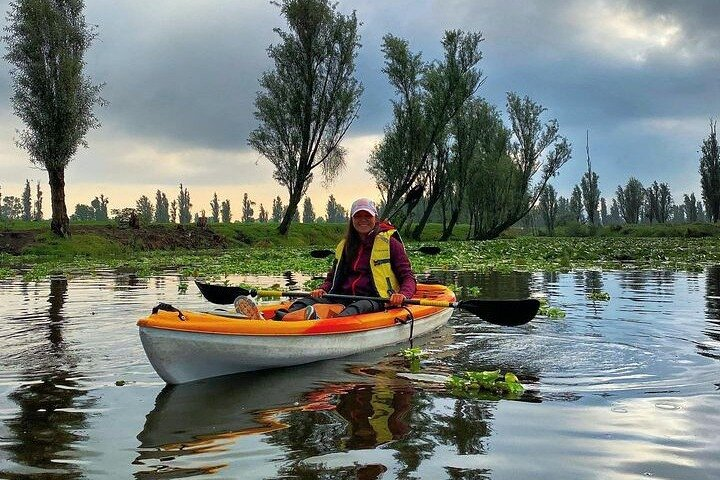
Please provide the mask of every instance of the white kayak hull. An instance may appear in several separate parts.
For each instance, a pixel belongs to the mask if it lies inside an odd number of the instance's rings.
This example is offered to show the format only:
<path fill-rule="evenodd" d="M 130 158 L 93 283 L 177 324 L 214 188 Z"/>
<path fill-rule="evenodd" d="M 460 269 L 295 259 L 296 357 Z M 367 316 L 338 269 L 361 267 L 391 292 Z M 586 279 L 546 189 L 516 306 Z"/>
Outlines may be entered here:
<path fill-rule="evenodd" d="M 236 335 L 190 332 L 141 326 L 139 328 L 142 344 L 151 364 L 163 380 L 170 384 L 179 384 L 207 378 L 243 372 L 297 365 L 346 356 L 410 340 L 411 323 L 368 330 L 353 332 L 312 335 Z M 447 323 L 453 311 L 450 307 L 424 317 L 416 319 L 412 331 L 413 337 L 424 335 Z"/>

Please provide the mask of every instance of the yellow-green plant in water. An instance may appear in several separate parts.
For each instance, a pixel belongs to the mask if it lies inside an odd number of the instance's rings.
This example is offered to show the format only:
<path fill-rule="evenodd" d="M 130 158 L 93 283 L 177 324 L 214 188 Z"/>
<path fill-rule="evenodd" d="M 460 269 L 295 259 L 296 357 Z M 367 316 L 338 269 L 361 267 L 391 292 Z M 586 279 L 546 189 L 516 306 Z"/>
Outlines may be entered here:
<path fill-rule="evenodd" d="M 512 397 L 517 397 L 523 393 L 524 388 L 514 373 L 508 372 L 502 377 L 499 369 L 491 371 L 467 371 L 460 375 L 453 375 L 447 380 L 446 384 L 452 393 L 461 396 L 480 396 L 484 394 L 505 395 Z"/>
<path fill-rule="evenodd" d="M 610 297 L 609 293 L 601 291 L 593 291 L 587 295 L 587 298 L 591 300 L 598 301 L 609 301 Z"/>
<path fill-rule="evenodd" d="M 564 318 L 566 315 L 565 311 L 557 307 L 551 307 L 548 302 L 544 297 L 540 299 L 540 308 L 538 314 L 542 316 L 546 316 L 550 318 Z"/>

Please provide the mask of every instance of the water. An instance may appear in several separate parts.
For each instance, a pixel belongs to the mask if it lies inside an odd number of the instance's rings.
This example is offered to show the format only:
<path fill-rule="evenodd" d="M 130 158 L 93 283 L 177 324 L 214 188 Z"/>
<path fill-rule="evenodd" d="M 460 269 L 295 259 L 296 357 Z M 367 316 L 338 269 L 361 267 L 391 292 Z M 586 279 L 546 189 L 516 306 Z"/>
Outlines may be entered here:
<path fill-rule="evenodd" d="M 183 281 L 173 273 L 146 280 L 106 271 L 94 276 L 26 283 L 19 279 L 0 280 L 0 479 L 186 478 L 301 479 L 321 478 L 486 479 L 546 478 L 561 479 L 713 479 L 720 478 L 720 267 L 700 273 L 637 271 L 516 274 L 510 275 L 446 274 L 446 281 L 479 288 L 479 297 L 543 295 L 567 313 L 564 319 L 537 318 L 521 328 L 494 327 L 458 311 L 447 326 L 414 344 L 430 352 L 419 374 L 410 374 L 403 360 L 394 355 L 403 345 L 348 358 L 281 370 L 233 376 L 167 388 L 147 363 L 134 323 L 160 301 L 192 309 L 208 308 L 191 284 L 184 294 L 178 287 Z M 448 394 L 440 380 L 455 372 L 496 369 L 515 372 L 527 389 L 520 400 L 457 399 Z M 285 277 L 237 278 L 260 286 L 288 282 Z M 598 290 L 610 293 L 610 301 L 589 301 L 586 293 Z"/>

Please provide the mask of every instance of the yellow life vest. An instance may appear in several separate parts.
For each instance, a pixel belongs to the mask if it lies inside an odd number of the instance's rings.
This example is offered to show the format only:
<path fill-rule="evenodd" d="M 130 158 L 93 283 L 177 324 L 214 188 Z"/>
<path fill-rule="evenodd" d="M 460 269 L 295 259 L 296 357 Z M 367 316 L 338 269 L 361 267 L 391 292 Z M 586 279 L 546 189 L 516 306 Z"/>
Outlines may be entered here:
<path fill-rule="evenodd" d="M 400 285 L 392 269 L 390 255 L 390 239 L 396 231 L 395 228 L 377 233 L 374 240 L 370 258 L 370 266 L 373 278 L 374 285 L 380 297 L 385 298 L 389 298 L 392 293 L 396 293 L 400 290 Z M 338 244 L 335 251 L 335 259 L 334 263 L 335 271 L 332 287 L 335 287 L 338 277 L 338 266 L 340 265 L 344 249 L 345 240 L 343 239 Z"/>

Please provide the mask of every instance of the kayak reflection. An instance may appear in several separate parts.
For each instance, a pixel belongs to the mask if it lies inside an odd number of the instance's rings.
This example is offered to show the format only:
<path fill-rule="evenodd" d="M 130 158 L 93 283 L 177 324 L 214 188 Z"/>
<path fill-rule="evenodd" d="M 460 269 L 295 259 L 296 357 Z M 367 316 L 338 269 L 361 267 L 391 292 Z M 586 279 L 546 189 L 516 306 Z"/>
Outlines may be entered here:
<path fill-rule="evenodd" d="M 409 432 L 407 419 L 415 389 L 409 380 L 397 376 L 396 363 L 403 361 L 392 357 L 370 367 L 365 364 L 358 364 L 343 371 L 341 362 L 323 362 L 309 366 L 243 374 L 204 380 L 187 384 L 165 387 L 157 396 L 154 409 L 148 413 L 144 427 L 137 437 L 141 443 L 135 463 L 153 471 L 178 476 L 213 473 L 233 462 L 239 455 L 229 456 L 227 462 L 219 461 L 222 453 L 234 449 L 230 446 L 246 436 L 261 435 L 265 442 L 281 449 L 285 458 L 298 460 L 305 457 L 339 450 L 370 448 L 401 438 Z M 323 441 L 313 441 L 312 436 L 319 436 Z"/>

